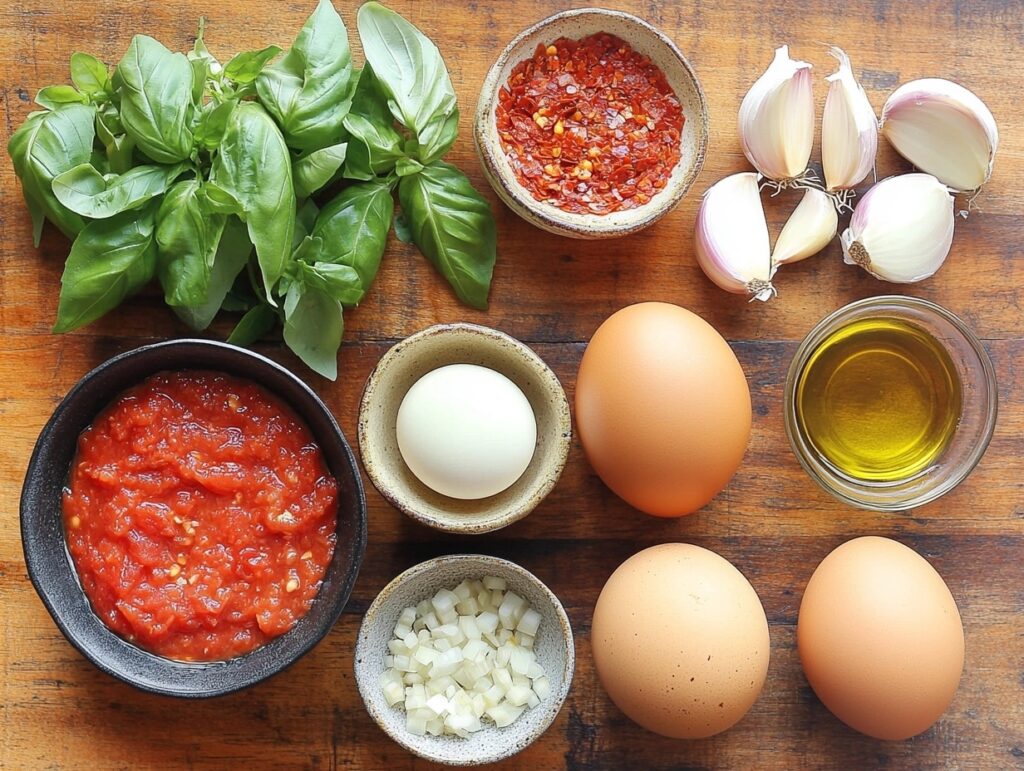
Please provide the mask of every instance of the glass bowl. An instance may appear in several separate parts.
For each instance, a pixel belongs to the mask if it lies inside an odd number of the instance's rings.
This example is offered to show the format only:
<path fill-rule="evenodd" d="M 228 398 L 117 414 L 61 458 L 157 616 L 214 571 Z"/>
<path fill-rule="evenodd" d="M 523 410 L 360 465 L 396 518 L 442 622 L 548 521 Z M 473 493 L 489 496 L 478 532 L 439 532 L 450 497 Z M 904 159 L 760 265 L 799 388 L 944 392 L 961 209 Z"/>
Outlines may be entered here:
<path fill-rule="evenodd" d="M 786 379 L 784 398 L 784 416 L 787 435 L 799 462 L 817 484 L 840 500 L 855 507 L 883 511 L 905 510 L 929 503 L 953 489 L 967 477 L 981 459 L 992 437 L 997 415 L 997 388 L 994 367 L 981 342 L 961 319 L 941 306 L 923 299 L 903 296 L 880 296 L 852 302 L 822 319 L 802 341 L 795 354 Z M 797 388 L 803 369 L 818 346 L 838 329 L 856 321 L 871 318 L 885 318 L 911 323 L 926 331 L 944 346 L 952 360 L 961 383 L 963 403 L 955 433 L 942 453 L 930 467 L 905 479 L 881 482 L 858 479 L 842 473 L 824 458 L 805 435 L 797 416 Z"/>

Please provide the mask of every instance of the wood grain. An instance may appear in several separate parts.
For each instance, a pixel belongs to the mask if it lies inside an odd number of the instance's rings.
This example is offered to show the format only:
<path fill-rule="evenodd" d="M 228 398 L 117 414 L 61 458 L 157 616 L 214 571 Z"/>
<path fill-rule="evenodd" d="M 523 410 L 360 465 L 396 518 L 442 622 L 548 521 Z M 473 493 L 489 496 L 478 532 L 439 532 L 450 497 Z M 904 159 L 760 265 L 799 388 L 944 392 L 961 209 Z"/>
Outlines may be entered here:
<path fill-rule="evenodd" d="M 81 375 L 106 357 L 146 341 L 187 334 L 152 293 L 144 293 L 91 327 L 59 338 L 50 333 L 67 240 L 48 229 L 38 252 L 10 163 L 0 162 L 0 325 L 3 331 L 0 406 L 6 437 L 0 448 L 0 690 L 0 768 L 425 768 L 392 742 L 366 717 L 353 682 L 351 652 L 361 613 L 390 577 L 427 556 L 473 550 L 512 558 L 538 574 L 564 601 L 577 634 L 578 667 L 571 696 L 552 728 L 507 768 L 1024 768 L 1024 432 L 1024 382 L 1021 302 L 1024 289 L 1024 111 L 1018 91 L 1024 62 L 1024 9 L 1014 0 L 978 2 L 736 2 L 607 2 L 647 18 L 672 36 L 695 65 L 709 98 L 712 128 L 708 160 L 694 191 L 675 212 L 643 234 L 605 244 L 565 240 L 528 227 L 489 195 L 473 152 L 469 128 L 483 74 L 504 43 L 524 26 L 570 4 L 537 0 L 429 3 L 399 0 L 391 4 L 434 38 L 447 60 L 462 106 L 461 134 L 450 159 L 465 169 L 495 205 L 500 236 L 491 307 L 486 314 L 461 307 L 421 257 L 398 241 L 390 244 L 383 271 L 365 303 L 349 316 L 337 384 L 309 375 L 279 343 L 258 348 L 301 373 L 329 403 L 353 439 L 359 393 L 371 368 L 392 342 L 437 321 L 469 320 L 497 327 L 534 345 L 571 391 L 585 342 L 601 321 L 624 304 L 651 299 L 674 301 L 702 314 L 731 340 L 751 383 L 756 422 L 745 463 L 728 488 L 700 514 L 676 521 L 655 520 L 632 510 L 602 487 L 575 443 L 563 479 L 551 496 L 527 519 L 490 537 L 456 538 L 425 530 L 391 508 L 368 486 L 370 533 L 364 568 L 345 616 L 320 646 L 287 672 L 245 693 L 197 704 L 141 694 L 95 670 L 62 638 L 28 583 L 21 551 L 17 513 L 21 480 L 36 435 L 62 396 Z M 841 262 L 838 246 L 781 273 L 777 300 L 752 306 L 711 286 L 693 261 L 692 228 L 699 193 L 715 180 L 744 166 L 734 122 L 739 100 L 781 42 L 815 65 L 819 79 L 833 70 L 822 41 L 845 47 L 877 108 L 900 82 L 927 75 L 951 77 L 973 88 L 992 108 L 1003 134 L 995 174 L 968 221 L 958 221 L 953 251 L 937 278 L 909 288 L 884 285 Z M 1001 402 L 996 437 L 981 464 L 964 485 L 937 503 L 898 516 L 855 511 L 835 503 L 806 479 L 787 446 L 781 415 L 782 382 L 796 343 L 821 316 L 855 298 L 901 290 L 940 302 L 964 317 L 985 341 L 998 370 Z M 768 681 L 758 703 L 736 728 L 704 742 L 671 741 L 630 723 L 604 696 L 591 665 L 588 625 L 603 581 L 621 561 L 644 546 L 671 540 L 693 541 L 722 553 L 750 577 L 769 614 L 773 649 Z M 955 701 L 941 722 L 913 741 L 884 743 L 862 737 L 838 722 L 816 699 L 801 672 L 793 642 L 800 594 L 816 564 L 840 542 L 863 533 L 893 536 L 923 553 L 944 576 L 960 606 L 967 638 L 967 663 Z M 290 41 L 314 3 L 183 0 L 179 2 L 11 0 L 0 9 L 0 77 L 5 137 L 26 117 L 38 87 L 67 80 L 69 54 L 82 49 L 116 62 L 135 32 L 151 33 L 176 50 L 190 48 L 198 16 L 207 16 L 207 43 L 217 55 Z M 783 195 L 767 204 L 776 234 L 795 199 Z M 879 177 L 908 168 L 882 143 Z M 346 23 L 354 27 L 355 2 L 337 1 Z M 819 109 L 826 90 L 817 80 Z"/>

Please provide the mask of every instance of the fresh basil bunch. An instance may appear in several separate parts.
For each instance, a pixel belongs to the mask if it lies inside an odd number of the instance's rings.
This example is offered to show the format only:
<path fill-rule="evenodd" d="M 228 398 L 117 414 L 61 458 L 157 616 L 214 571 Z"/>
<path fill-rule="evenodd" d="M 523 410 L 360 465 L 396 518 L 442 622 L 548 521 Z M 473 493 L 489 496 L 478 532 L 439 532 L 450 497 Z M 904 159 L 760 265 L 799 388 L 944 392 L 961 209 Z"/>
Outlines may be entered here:
<path fill-rule="evenodd" d="M 282 325 L 284 341 L 310 368 L 334 380 L 343 328 L 342 308 L 358 304 L 375 279 L 393 223 L 402 241 L 413 241 L 468 306 L 485 309 L 496 252 L 495 222 L 488 204 L 461 171 L 441 160 L 456 139 L 459 112 L 452 83 L 438 48 L 403 17 L 372 1 L 358 9 L 358 29 L 367 61 L 361 70 L 353 67 L 345 24 L 328 0 L 321 0 L 284 56 L 277 46 L 237 54 L 223 66 L 204 45 L 202 21 L 193 51 L 174 54 L 153 38 L 137 35 L 114 70 L 89 54 L 75 53 L 71 59 L 72 85 L 46 86 L 35 99 L 45 110 L 32 113 L 7 144 L 32 218 L 37 247 L 44 219 L 74 240 L 62 276 L 55 332 L 70 331 L 95 320 L 156 278 L 167 303 L 190 328 L 206 329 L 220 310 L 243 313 L 228 341 L 248 345 Z M 395 194 L 402 211 L 395 217 Z"/>

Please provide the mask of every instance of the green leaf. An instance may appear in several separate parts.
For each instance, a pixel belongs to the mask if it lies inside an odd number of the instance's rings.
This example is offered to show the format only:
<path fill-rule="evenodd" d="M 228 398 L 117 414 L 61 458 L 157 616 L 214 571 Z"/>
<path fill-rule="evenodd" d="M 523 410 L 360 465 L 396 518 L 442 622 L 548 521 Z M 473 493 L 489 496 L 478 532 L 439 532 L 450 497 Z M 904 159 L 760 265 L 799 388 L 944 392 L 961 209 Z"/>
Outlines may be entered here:
<path fill-rule="evenodd" d="M 39 90 L 36 95 L 35 102 L 46 109 L 54 110 L 66 104 L 88 104 L 89 100 L 87 96 L 81 93 L 72 86 L 64 85 L 52 85 Z"/>
<path fill-rule="evenodd" d="M 311 233 L 315 225 L 319 210 L 315 202 L 311 199 L 306 199 L 298 209 L 296 215 L 295 239 L 293 241 L 293 245 L 304 238 Z"/>
<path fill-rule="evenodd" d="M 74 52 L 70 60 L 70 70 L 73 83 L 82 93 L 94 98 L 106 95 L 110 90 L 110 80 L 107 67 L 101 60 L 87 53 Z"/>
<path fill-rule="evenodd" d="M 291 157 L 279 129 L 264 109 L 256 103 L 246 102 L 239 105 L 231 115 L 223 142 L 213 164 L 211 178 L 214 183 L 230 194 L 240 203 L 251 241 L 255 246 L 268 301 L 273 305 L 272 292 L 291 253 L 295 224 L 296 202 L 291 171 Z"/>
<path fill-rule="evenodd" d="M 390 117 L 387 123 L 380 123 L 351 112 L 345 119 L 344 126 L 349 133 L 348 150 L 344 171 L 344 176 L 351 179 L 370 180 L 379 175 L 385 175 L 394 170 L 397 163 L 405 158 L 402 138 L 390 124 Z"/>
<path fill-rule="evenodd" d="M 224 302 L 236 278 L 245 267 L 252 251 L 252 245 L 248 238 L 246 226 L 236 217 L 227 217 L 222 231 L 209 275 L 205 296 L 198 302 L 191 305 L 174 307 L 175 314 L 194 330 L 205 330 L 211 323 Z"/>
<path fill-rule="evenodd" d="M 224 67 L 224 75 L 237 83 L 249 83 L 254 81 L 269 61 L 279 54 L 283 50 L 274 44 L 258 51 L 249 51 L 236 54 Z"/>
<path fill-rule="evenodd" d="M 396 162 L 395 171 L 396 175 L 400 177 L 409 176 L 420 172 L 424 167 L 421 163 L 414 158 L 410 157 L 403 157 Z"/>
<path fill-rule="evenodd" d="M 388 98 L 391 111 L 395 118 L 415 134 L 419 142 L 418 159 L 426 165 L 443 156 L 454 140 L 453 119 L 457 123 L 457 100 L 447 69 L 435 44 L 401 16 L 376 2 L 369 2 L 360 7 L 357 18 L 359 34 L 367 61 Z"/>
<path fill-rule="evenodd" d="M 319 374 L 331 380 L 337 379 L 337 355 L 343 335 L 342 305 L 320 289 L 300 283 L 294 283 L 289 291 L 284 305 L 285 319 L 283 334 L 286 344 L 308 366 Z"/>
<path fill-rule="evenodd" d="M 342 122 L 350 107 L 355 85 L 346 27 L 329 0 L 320 0 L 316 9 L 303 26 L 292 47 L 279 62 L 264 68 L 256 79 L 256 87 L 260 100 L 281 126 L 288 145 L 301 150 L 312 150 L 336 144 L 342 136 Z"/>
<path fill-rule="evenodd" d="M 193 144 L 190 115 L 193 108 L 193 74 L 191 65 L 184 54 L 173 53 L 153 38 L 136 34 L 116 70 L 116 80 L 121 100 L 120 104 L 121 120 L 127 133 L 132 136 L 140 150 L 153 160 L 162 163 L 175 163 L 189 157 Z"/>
<path fill-rule="evenodd" d="M 396 235 L 401 242 L 408 244 L 413 244 L 413 236 L 411 227 L 404 213 L 400 211 L 395 216 L 393 225 Z"/>
<path fill-rule="evenodd" d="M 227 100 L 218 104 L 214 102 L 209 102 L 203 106 L 195 129 L 194 138 L 195 142 L 211 150 L 219 146 L 223 139 L 231 115 L 237 105 L 236 100 Z"/>
<path fill-rule="evenodd" d="M 369 289 L 377 273 L 385 248 L 394 208 L 394 204 L 389 184 L 378 181 L 368 181 L 351 185 L 323 207 L 318 215 L 311 234 L 321 240 L 321 249 L 311 251 L 311 261 L 351 266 L 358 273 L 364 291 Z"/>
<path fill-rule="evenodd" d="M 52 181 L 55 176 L 78 165 L 89 161 L 95 136 L 94 121 L 95 109 L 91 106 L 71 104 L 54 111 L 32 113 L 11 137 L 7 146 L 33 221 L 34 241 L 38 247 L 44 218 L 48 219 L 70 238 L 76 236 L 86 224 L 82 217 L 63 206 L 52 192 Z"/>
<path fill-rule="evenodd" d="M 326 293 L 346 306 L 356 306 L 362 299 L 365 294 L 359 274 L 351 267 L 346 265 L 317 262 L 311 264 L 305 261 L 299 261 L 296 265 L 299 281 L 305 285 L 315 287 Z"/>
<path fill-rule="evenodd" d="M 207 210 L 212 213 L 241 215 L 243 211 L 243 206 L 234 195 L 212 182 L 205 182 L 201 187 L 199 193 Z"/>
<path fill-rule="evenodd" d="M 172 306 L 197 306 L 206 298 L 215 254 L 226 222 L 226 215 L 210 214 L 205 207 L 199 193 L 201 186 L 200 181 L 193 179 L 176 183 L 164 196 L 157 214 L 156 239 L 158 251 L 157 273 L 164 291 L 166 304 Z"/>
<path fill-rule="evenodd" d="M 278 314 L 274 307 L 262 302 L 248 310 L 243 316 L 227 339 L 229 343 L 242 346 L 249 346 L 265 336 L 273 329 L 278 319 Z"/>
<path fill-rule="evenodd" d="M 293 179 L 297 198 L 307 198 L 330 182 L 337 174 L 345 160 L 347 149 L 347 143 L 342 143 L 314 151 L 297 159 L 293 163 Z"/>
<path fill-rule="evenodd" d="M 411 229 L 413 240 L 421 251 L 443 275 L 463 302 L 478 309 L 486 309 L 491 278 L 496 256 L 496 227 L 492 212 L 486 200 L 476 191 L 463 173 L 451 165 L 441 162 L 436 162 L 416 175 L 403 177 L 399 185 L 399 200 Z"/>
<path fill-rule="evenodd" d="M 136 208 L 143 203 L 163 193 L 176 178 L 190 168 L 188 164 L 177 164 L 173 166 L 148 165 L 135 167 L 122 174 L 106 179 L 88 162 L 68 170 L 55 177 L 52 183 L 54 193 L 61 204 L 80 215 L 95 219 L 107 218 L 126 210 Z"/>
<path fill-rule="evenodd" d="M 67 259 L 61 282 L 61 289 L 56 322 L 52 331 L 59 333 L 70 331 L 90 323 L 119 305 L 126 297 L 140 289 L 153 277 L 156 266 L 156 246 L 154 236 L 156 202 L 139 211 L 127 211 L 110 218 L 89 222 L 75 240 Z"/>

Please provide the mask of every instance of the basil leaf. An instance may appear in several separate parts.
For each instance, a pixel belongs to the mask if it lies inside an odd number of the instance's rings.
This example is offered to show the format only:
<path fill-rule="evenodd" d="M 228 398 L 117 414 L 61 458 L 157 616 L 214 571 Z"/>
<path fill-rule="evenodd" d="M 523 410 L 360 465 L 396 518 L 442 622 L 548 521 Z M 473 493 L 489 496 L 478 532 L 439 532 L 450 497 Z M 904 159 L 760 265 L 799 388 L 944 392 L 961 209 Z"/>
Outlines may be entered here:
<path fill-rule="evenodd" d="M 250 239 L 255 246 L 268 301 L 273 305 L 272 292 L 291 253 L 295 220 L 296 202 L 292 178 L 290 154 L 279 129 L 264 109 L 255 102 L 244 102 L 233 111 L 220 149 L 213 163 L 211 179 L 214 183 L 233 196 L 242 205 L 242 219 L 247 223 Z"/>
<path fill-rule="evenodd" d="M 44 218 L 48 219 L 69 237 L 74 237 L 86 225 L 81 216 L 69 210 L 58 201 L 52 190 L 52 181 L 55 176 L 78 165 L 89 161 L 95 136 L 94 121 L 95 108 L 89 106 L 72 104 L 51 112 L 32 113 L 10 138 L 7 149 L 21 183 L 24 197 L 32 217 L 34 244 L 39 245 Z"/>
<path fill-rule="evenodd" d="M 278 318 L 278 313 L 273 307 L 265 303 L 261 303 L 248 310 L 243 316 L 227 339 L 227 342 L 237 345 L 244 346 L 251 345 L 269 333 L 274 327 Z"/>
<path fill-rule="evenodd" d="M 340 17 L 329 0 L 320 0 L 315 11 L 307 20 L 290 49 L 280 61 L 262 70 L 255 81 L 259 99 L 280 125 L 289 146 L 303 150 L 313 150 L 337 143 L 342 133 L 342 122 L 349 109 L 355 84 L 353 75 L 347 31 Z"/>
<path fill-rule="evenodd" d="M 140 211 L 127 211 L 110 218 L 89 222 L 75 240 L 68 256 L 62 276 L 57 318 L 53 331 L 57 333 L 70 331 L 92 322 L 119 305 L 124 298 L 140 289 L 153 277 L 156 266 L 156 247 L 154 233 L 156 205 L 155 201 Z"/>
<path fill-rule="evenodd" d="M 295 282 L 290 289 L 284 304 L 285 319 L 283 337 L 289 348 L 308 366 L 319 374 L 331 380 L 337 379 L 337 355 L 343 335 L 343 321 L 341 304 L 319 288 Z"/>
<path fill-rule="evenodd" d="M 233 216 L 227 218 L 222 230 L 209 274 L 205 295 L 199 302 L 191 305 L 174 307 L 175 314 L 194 330 L 203 330 L 209 326 L 224 302 L 236 278 L 245 267 L 252 250 L 252 245 L 248 238 L 246 227 L 238 218 Z"/>
<path fill-rule="evenodd" d="M 46 109 L 54 110 L 66 104 L 87 104 L 89 99 L 72 86 L 64 85 L 52 85 L 39 90 L 36 95 L 35 102 Z"/>
<path fill-rule="evenodd" d="M 402 242 L 408 244 L 413 244 L 413 237 L 412 230 L 407 218 L 404 213 L 400 211 L 395 215 L 393 225 L 396 236 Z"/>
<path fill-rule="evenodd" d="M 462 301 L 475 308 L 486 309 L 490 283 L 496 256 L 496 228 L 493 214 L 486 200 L 474 189 L 466 176 L 452 165 L 436 161 L 420 173 L 402 178 L 399 185 L 399 200 L 411 229 L 413 240 L 421 251 L 444 276 Z"/>
<path fill-rule="evenodd" d="M 295 237 L 293 240 L 293 248 L 304 238 L 311 233 L 315 225 L 317 217 L 319 213 L 319 209 L 312 199 L 306 199 L 296 212 L 296 218 Z"/>
<path fill-rule="evenodd" d="M 224 67 L 224 75 L 237 83 L 249 83 L 254 81 L 267 63 L 280 53 L 282 49 L 274 44 L 258 51 L 249 51 L 236 54 Z"/>
<path fill-rule="evenodd" d="M 368 290 L 377 273 L 385 248 L 394 208 L 394 203 L 389 185 L 378 180 L 352 184 L 322 208 L 317 218 L 311 234 L 321 240 L 321 248 L 311 251 L 311 262 L 323 262 L 350 266 L 358 273 L 364 290 Z"/>
<path fill-rule="evenodd" d="M 362 300 L 365 293 L 359 274 L 350 266 L 320 262 L 310 263 L 304 261 L 296 262 L 298 274 L 298 279 L 301 283 L 318 288 L 337 300 L 345 306 L 355 306 Z"/>
<path fill-rule="evenodd" d="M 120 105 L 121 120 L 127 133 L 132 136 L 140 150 L 153 160 L 162 163 L 174 163 L 188 158 L 192 151 L 193 139 L 190 128 L 191 120 L 193 78 L 192 67 L 184 54 L 173 53 L 152 37 L 136 35 L 117 67 L 115 75 L 121 100 Z"/>
<path fill-rule="evenodd" d="M 352 113 L 345 117 L 344 125 L 349 134 L 348 151 L 343 175 L 349 179 L 370 180 L 379 175 L 385 175 L 391 172 L 399 161 L 406 158 L 402 148 L 403 139 L 391 124 L 391 117 L 384 123 L 378 122 L 360 115 Z"/>
<path fill-rule="evenodd" d="M 293 176 L 296 198 L 306 198 L 326 185 L 335 177 L 345 160 L 347 149 L 347 143 L 343 143 L 324 148 L 302 156 L 293 162 Z"/>
<path fill-rule="evenodd" d="M 157 273 L 164 291 L 166 304 L 172 306 L 196 306 L 206 297 L 213 261 L 226 221 L 226 215 L 208 213 L 199 194 L 201 183 L 193 179 L 176 183 L 163 198 L 157 214 L 156 237 L 158 252 Z"/>
<path fill-rule="evenodd" d="M 73 83 L 82 93 L 94 98 L 107 95 L 110 89 L 110 80 L 107 67 L 103 62 L 94 56 L 81 52 L 74 52 L 70 60 L 70 70 Z"/>
<path fill-rule="evenodd" d="M 218 104 L 210 101 L 202 107 L 194 134 L 194 139 L 196 143 L 212 150 L 218 146 L 222 141 L 228 125 L 228 121 L 237 104 L 236 100 L 228 100 Z"/>
<path fill-rule="evenodd" d="M 154 197 L 162 194 L 175 179 L 191 167 L 187 164 L 179 164 L 172 166 L 147 165 L 134 167 L 122 174 L 106 180 L 91 164 L 87 163 L 75 167 L 55 177 L 52 184 L 54 194 L 65 207 L 83 216 L 95 219 L 107 218 L 126 210 L 135 208 Z"/>
<path fill-rule="evenodd" d="M 454 142 L 454 134 L 450 129 L 451 116 L 457 112 L 457 100 L 447 69 L 435 44 L 401 16 L 376 2 L 368 2 L 359 8 L 357 25 L 366 58 L 389 100 L 389 105 L 395 118 L 414 133 L 419 141 L 418 159 L 426 165 L 441 157 Z"/>
<path fill-rule="evenodd" d="M 240 202 L 230 193 L 212 182 L 205 182 L 201 187 L 199 193 L 207 210 L 212 213 L 229 214 L 242 214 L 243 208 Z"/>

